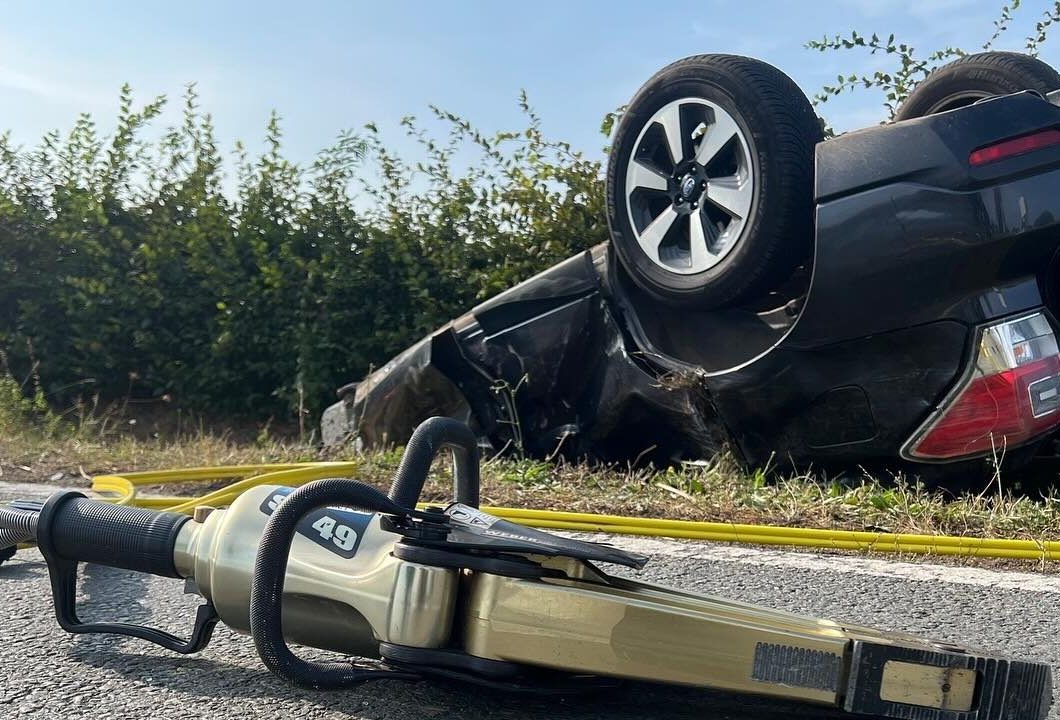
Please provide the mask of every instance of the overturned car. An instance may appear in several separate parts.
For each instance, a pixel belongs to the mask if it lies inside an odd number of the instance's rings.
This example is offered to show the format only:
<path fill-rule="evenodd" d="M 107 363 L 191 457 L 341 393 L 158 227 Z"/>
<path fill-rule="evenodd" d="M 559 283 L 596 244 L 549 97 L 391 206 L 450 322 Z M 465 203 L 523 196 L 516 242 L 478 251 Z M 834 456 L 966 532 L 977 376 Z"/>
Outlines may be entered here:
<path fill-rule="evenodd" d="M 661 70 L 635 95 L 614 136 L 606 183 L 611 242 L 560 263 L 457 318 L 358 383 L 346 386 L 321 420 L 325 443 L 354 442 L 363 447 L 402 443 L 423 418 L 443 414 L 467 421 L 492 450 L 518 449 L 531 455 L 662 461 L 707 457 L 728 446 L 749 466 L 884 466 L 948 472 L 1000 458 L 1019 463 L 1060 425 L 1060 363 L 1056 319 L 1060 228 L 1060 74 L 1036 59 L 1006 52 L 964 57 L 930 75 L 899 110 L 898 121 L 824 140 L 820 123 L 799 87 L 777 69 L 749 58 L 715 55 L 690 57 Z"/>

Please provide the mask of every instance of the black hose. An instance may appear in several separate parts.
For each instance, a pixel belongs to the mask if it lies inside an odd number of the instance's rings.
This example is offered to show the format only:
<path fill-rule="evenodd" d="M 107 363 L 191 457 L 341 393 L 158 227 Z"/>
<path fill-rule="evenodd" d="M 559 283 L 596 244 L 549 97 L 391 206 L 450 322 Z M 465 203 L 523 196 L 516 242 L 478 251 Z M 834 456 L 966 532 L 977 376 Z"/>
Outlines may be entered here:
<path fill-rule="evenodd" d="M 4 549 L 35 539 L 38 517 L 38 513 L 24 510 L 8 508 L 0 508 L 0 549 Z"/>
<path fill-rule="evenodd" d="M 467 425 L 451 418 L 441 417 L 432 417 L 419 425 L 408 442 L 401 462 L 388 493 L 391 500 L 404 507 L 414 507 L 419 498 L 433 460 L 442 448 L 452 449 L 454 465 L 454 493 L 456 501 L 474 507 L 478 507 L 480 478 L 477 438 Z"/>
<path fill-rule="evenodd" d="M 353 508 L 393 515 L 406 516 L 411 513 L 373 487 L 354 480 L 335 478 L 311 482 L 292 492 L 277 508 L 268 520 L 257 550 L 250 599 L 250 629 L 259 655 L 268 669 L 288 682 L 304 687 L 320 690 L 343 689 L 374 679 L 400 679 L 415 680 L 419 677 L 412 673 L 387 670 L 367 670 L 340 662 L 316 663 L 300 659 L 287 647 L 282 628 L 282 596 L 289 554 L 297 523 L 305 514 L 325 505 L 341 505 Z"/>

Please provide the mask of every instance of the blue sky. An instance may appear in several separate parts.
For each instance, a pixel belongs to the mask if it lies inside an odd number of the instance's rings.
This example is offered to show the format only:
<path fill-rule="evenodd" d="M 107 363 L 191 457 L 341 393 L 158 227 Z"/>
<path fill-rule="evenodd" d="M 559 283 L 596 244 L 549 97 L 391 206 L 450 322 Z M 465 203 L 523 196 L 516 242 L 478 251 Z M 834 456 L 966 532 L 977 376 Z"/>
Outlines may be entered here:
<path fill-rule="evenodd" d="M 841 72 L 872 70 L 886 61 L 858 54 L 821 54 L 803 48 L 807 39 L 850 31 L 892 33 L 922 49 L 954 44 L 975 49 L 988 37 L 1001 0 L 821 0 L 806 2 L 707 0 L 691 3 L 555 0 L 524 2 L 351 2 L 317 0 L 237 2 L 186 0 L 177 3 L 8 0 L 0 28 L 0 129 L 10 129 L 16 142 L 29 145 L 50 128 L 68 129 L 80 111 L 91 112 L 105 131 L 116 109 L 118 87 L 127 80 L 142 100 L 161 93 L 177 100 L 186 82 L 198 82 L 203 108 L 212 112 L 225 149 L 241 138 L 256 149 L 268 111 L 275 108 L 282 114 L 289 158 L 304 162 L 342 130 L 375 120 L 392 148 L 415 152 L 397 125 L 403 115 L 426 116 L 428 103 L 462 114 L 487 131 L 520 126 L 517 92 L 524 87 L 544 120 L 545 132 L 597 156 L 605 140 L 597 133 L 602 114 L 625 102 L 652 73 L 674 59 L 700 52 L 731 52 L 755 56 L 779 66 L 810 94 Z M 882 97 L 862 92 L 823 108 L 825 117 L 842 131 L 883 119 Z M 1044 0 L 1027 0 L 1002 47 L 1016 50 L 1046 5 Z M 1046 44 L 1043 59 L 1060 65 L 1060 40 Z M 175 122 L 178 102 L 162 121 Z"/>

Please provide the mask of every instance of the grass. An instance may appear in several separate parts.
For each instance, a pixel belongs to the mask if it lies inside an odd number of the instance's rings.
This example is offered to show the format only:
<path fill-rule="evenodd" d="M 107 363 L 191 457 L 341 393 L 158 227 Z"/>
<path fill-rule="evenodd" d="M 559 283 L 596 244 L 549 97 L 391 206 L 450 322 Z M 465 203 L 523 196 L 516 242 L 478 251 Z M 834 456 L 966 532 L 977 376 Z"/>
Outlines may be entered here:
<path fill-rule="evenodd" d="M 483 504 L 652 517 L 810 527 L 1047 540 L 1060 539 L 1060 494 L 1032 497 L 992 490 L 957 497 L 910 482 L 901 477 L 880 479 L 867 476 L 842 481 L 808 473 L 767 480 L 763 473 L 744 473 L 730 456 L 722 455 L 713 461 L 666 468 L 590 465 L 507 458 L 490 458 L 483 464 Z M 81 412 L 64 419 L 29 417 L 39 411 L 29 407 L 12 414 L 9 406 L 0 415 L 0 481 L 86 485 L 94 474 L 193 466 L 350 459 L 359 463 L 358 478 L 386 488 L 400 460 L 400 451 L 378 452 L 357 456 L 344 449 L 321 449 L 305 442 L 274 437 L 266 430 L 252 436 L 212 432 L 201 427 L 167 435 L 134 431 L 127 420 L 116 420 L 114 414 Z M 437 462 L 425 490 L 426 500 L 448 501 L 451 477 L 447 462 Z"/>
<path fill-rule="evenodd" d="M 746 473 L 726 454 L 707 462 L 668 467 L 601 466 L 512 458 L 490 458 L 482 464 L 482 504 L 648 517 L 906 533 L 959 535 L 1060 541 L 1060 494 L 1054 490 L 1034 496 L 1006 492 L 1000 478 L 984 492 L 959 495 L 929 489 L 901 477 L 845 476 L 842 480 L 809 473 L 767 479 L 763 472 Z M 28 398 L 19 384 L 0 374 L 0 482 L 52 482 L 67 485 L 87 485 L 94 474 L 184 467 L 351 459 L 359 464 L 357 478 L 386 488 L 400 461 L 400 450 L 355 455 L 346 449 L 322 449 L 309 442 L 275 436 L 268 424 L 240 432 L 211 430 L 203 421 L 190 422 L 170 411 L 161 414 L 127 404 L 103 410 L 94 405 L 78 406 L 61 415 L 48 408 L 39 391 Z M 448 501 L 453 478 L 445 459 L 435 463 L 423 500 Z M 188 486 L 166 489 L 180 494 L 192 492 Z"/>

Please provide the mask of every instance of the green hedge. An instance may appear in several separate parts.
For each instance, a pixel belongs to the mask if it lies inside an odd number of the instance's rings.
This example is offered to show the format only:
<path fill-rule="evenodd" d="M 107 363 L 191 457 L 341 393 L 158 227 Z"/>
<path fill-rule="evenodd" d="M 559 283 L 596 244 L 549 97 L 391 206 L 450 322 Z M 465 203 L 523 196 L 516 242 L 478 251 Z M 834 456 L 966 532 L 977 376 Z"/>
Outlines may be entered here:
<path fill-rule="evenodd" d="M 332 400 L 335 387 L 360 377 L 426 333 L 486 297 L 606 237 L 600 164 L 541 134 L 539 120 L 522 96 L 527 129 L 484 137 L 462 118 L 432 108 L 440 137 L 424 132 L 412 117 L 402 123 L 420 145 L 422 161 L 411 163 L 386 150 L 374 126 L 342 135 L 310 164 L 299 166 L 283 158 L 279 118 L 267 121 L 264 153 L 254 158 L 237 146 L 235 163 L 224 163 L 208 114 L 200 111 L 193 86 L 185 93 L 183 124 L 159 135 L 152 127 L 165 103 L 164 97 L 138 107 L 125 86 L 115 133 L 102 139 L 89 115 L 82 115 L 68 134 L 48 133 L 35 149 L 16 148 L 8 136 L 0 136 L 0 352 L 16 379 L 37 374 L 50 401 L 60 404 L 90 393 L 108 398 L 169 396 L 175 403 L 205 412 L 290 417 L 299 410 L 313 415 Z M 225 185 L 223 166 L 235 167 L 234 182 Z"/>

